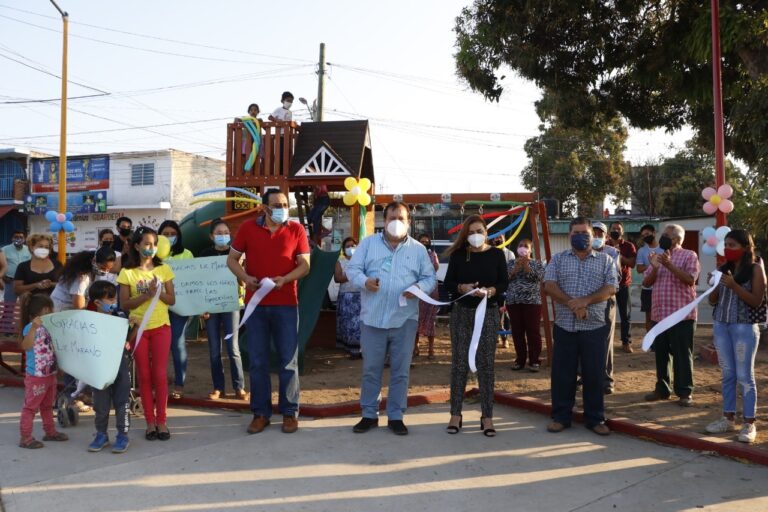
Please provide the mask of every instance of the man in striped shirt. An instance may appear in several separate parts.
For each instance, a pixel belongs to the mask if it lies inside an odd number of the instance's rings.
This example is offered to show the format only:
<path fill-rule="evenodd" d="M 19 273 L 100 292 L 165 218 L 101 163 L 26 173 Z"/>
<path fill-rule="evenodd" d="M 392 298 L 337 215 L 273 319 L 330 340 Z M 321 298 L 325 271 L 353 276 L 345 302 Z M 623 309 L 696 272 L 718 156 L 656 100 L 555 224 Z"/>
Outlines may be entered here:
<path fill-rule="evenodd" d="M 361 290 L 361 346 L 363 357 L 363 372 L 360 399 L 363 419 L 352 429 L 357 433 L 363 433 L 378 425 L 378 415 L 382 377 L 386 355 L 389 350 L 391 368 L 387 406 L 388 426 L 397 436 L 409 433 L 402 419 L 406 408 L 410 365 L 418 322 L 418 300 L 405 290 L 414 284 L 426 294 L 430 294 L 437 284 L 435 271 L 424 246 L 407 234 L 410 224 L 410 210 L 407 204 L 393 201 L 384 208 L 385 232 L 368 237 L 361 241 L 346 269 L 346 274 L 350 282 Z M 407 300 L 406 306 L 400 306 L 400 298 L 404 294 Z"/>

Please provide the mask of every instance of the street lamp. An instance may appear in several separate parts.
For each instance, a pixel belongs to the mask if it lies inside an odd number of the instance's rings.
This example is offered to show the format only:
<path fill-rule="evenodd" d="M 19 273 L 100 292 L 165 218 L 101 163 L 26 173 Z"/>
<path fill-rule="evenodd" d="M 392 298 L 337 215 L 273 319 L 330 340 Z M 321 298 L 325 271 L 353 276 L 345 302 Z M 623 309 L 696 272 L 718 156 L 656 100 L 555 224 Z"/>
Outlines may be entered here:
<path fill-rule="evenodd" d="M 63 213 L 67 212 L 67 166 L 66 143 L 66 132 L 67 126 L 66 122 L 67 106 L 67 64 L 68 42 L 68 13 L 62 10 L 58 5 L 55 0 L 49 0 L 59 12 L 62 18 L 63 24 L 62 70 L 61 77 L 61 116 L 60 151 L 59 172 L 60 176 L 58 181 L 59 193 L 59 211 Z M 66 261 L 66 237 L 62 228 L 58 234 L 58 259 L 63 265 Z"/>
<path fill-rule="evenodd" d="M 306 106 L 309 112 L 311 120 L 314 121 L 316 120 L 317 106 L 317 101 L 315 100 L 311 106 L 309 105 L 307 100 L 303 97 L 299 97 L 299 102 Z"/>

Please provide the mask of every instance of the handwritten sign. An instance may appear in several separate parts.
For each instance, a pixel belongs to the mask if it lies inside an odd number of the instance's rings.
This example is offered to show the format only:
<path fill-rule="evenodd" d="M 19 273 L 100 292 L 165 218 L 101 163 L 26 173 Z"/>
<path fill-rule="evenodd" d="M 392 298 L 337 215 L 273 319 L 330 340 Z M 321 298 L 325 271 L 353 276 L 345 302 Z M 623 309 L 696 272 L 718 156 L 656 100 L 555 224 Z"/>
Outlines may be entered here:
<path fill-rule="evenodd" d="M 179 260 L 168 260 L 164 262 L 171 267 L 175 275 L 173 283 L 175 291 L 176 300 L 175 305 L 170 307 L 171 311 L 182 316 L 191 316 L 206 313 L 217 313 L 237 311 L 240 307 L 237 280 L 226 265 L 227 256 L 212 256 L 199 258 Z"/>
<path fill-rule="evenodd" d="M 97 389 L 104 389 L 114 382 L 119 368 L 128 331 L 128 319 L 85 310 L 69 310 L 43 316 L 42 323 L 51 335 L 58 365 L 65 372 Z"/>

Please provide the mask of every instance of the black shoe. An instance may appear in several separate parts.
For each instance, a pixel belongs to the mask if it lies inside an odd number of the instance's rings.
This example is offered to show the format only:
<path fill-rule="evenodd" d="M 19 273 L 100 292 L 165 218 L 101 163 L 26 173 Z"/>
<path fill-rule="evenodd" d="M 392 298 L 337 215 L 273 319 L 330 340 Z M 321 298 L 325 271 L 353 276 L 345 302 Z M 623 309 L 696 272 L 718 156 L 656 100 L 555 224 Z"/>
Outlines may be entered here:
<path fill-rule="evenodd" d="M 396 435 L 408 435 L 408 430 L 402 420 L 389 420 L 388 423 L 388 428 Z"/>
<path fill-rule="evenodd" d="M 363 433 L 368 432 L 371 428 L 378 427 L 379 422 L 378 418 L 369 418 L 363 417 L 353 428 L 353 432 L 358 433 Z"/>

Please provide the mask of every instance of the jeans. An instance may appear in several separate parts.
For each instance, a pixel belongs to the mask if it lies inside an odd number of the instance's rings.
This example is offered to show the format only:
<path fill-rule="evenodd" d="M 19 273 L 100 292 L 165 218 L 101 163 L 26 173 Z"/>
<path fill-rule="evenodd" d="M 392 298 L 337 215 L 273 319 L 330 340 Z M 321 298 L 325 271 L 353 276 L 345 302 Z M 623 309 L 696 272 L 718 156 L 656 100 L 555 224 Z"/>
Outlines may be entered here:
<path fill-rule="evenodd" d="M 95 423 L 96 431 L 105 434 L 107 433 L 110 410 L 114 406 L 115 416 L 115 421 L 118 434 L 127 434 L 130 426 L 130 401 L 131 379 L 128 355 L 124 354 L 121 361 L 115 381 L 109 386 L 103 390 L 93 389 L 93 401 L 95 416 Z"/>
<path fill-rule="evenodd" d="M 250 363 L 251 409 L 254 415 L 270 418 L 272 414 L 270 367 L 270 345 L 273 340 L 279 363 L 279 398 L 278 409 L 283 416 L 298 416 L 300 391 L 298 368 L 298 306 L 258 306 L 246 322 Z"/>
<path fill-rule="evenodd" d="M 693 389 L 693 343 L 695 328 L 695 320 L 684 320 L 657 336 L 653 344 L 656 363 L 657 380 L 655 391 L 659 396 L 668 397 L 674 392 L 678 397 L 691 397 Z M 670 376 L 670 363 L 673 369 L 674 387 L 672 386 Z"/>
<path fill-rule="evenodd" d="M 308 214 L 307 219 L 312 227 L 312 232 L 314 236 L 319 236 L 322 229 L 322 218 L 324 213 L 330 205 L 330 198 L 327 196 L 315 197 L 314 203 Z"/>
<path fill-rule="evenodd" d="M 180 388 L 184 386 L 186 376 L 187 360 L 188 359 L 186 346 L 185 333 L 190 317 L 181 316 L 169 311 L 169 315 L 171 327 L 171 351 L 173 360 L 175 377 L 174 382 L 175 386 Z"/>
<path fill-rule="evenodd" d="M 9 282 L 5 282 L 4 295 L 4 302 L 11 302 L 15 303 L 17 299 L 14 289 L 14 285 L 13 281 Z"/>
<path fill-rule="evenodd" d="M 406 409 L 410 366 L 418 323 L 417 319 L 410 319 L 400 327 L 385 329 L 372 327 L 361 322 L 361 346 L 363 357 L 363 370 L 360 401 L 363 417 L 373 419 L 377 418 L 381 397 L 382 377 L 387 351 L 390 356 L 390 375 L 387 411 L 388 420 L 402 420 Z"/>
<path fill-rule="evenodd" d="M 631 322 L 631 316 L 630 312 L 631 308 L 630 299 L 629 287 L 621 285 L 616 294 L 617 307 L 620 319 L 621 327 L 621 340 L 623 345 L 627 345 L 631 344 L 630 334 Z"/>
<path fill-rule="evenodd" d="M 718 359 L 722 374 L 721 380 L 722 384 L 723 408 L 724 413 L 736 413 L 737 385 L 741 387 L 743 399 L 743 415 L 745 419 L 754 419 L 756 414 L 756 384 L 754 372 L 754 365 L 760 336 L 758 324 L 748 324 L 726 323 L 715 321 L 713 330 Z"/>
<path fill-rule="evenodd" d="M 609 325 L 594 330 L 571 332 L 554 325 L 554 340 L 551 379 L 552 420 L 567 426 L 571 426 L 572 411 L 575 404 L 577 369 L 580 364 L 583 389 L 584 418 L 587 427 L 592 427 L 604 422 L 604 378 L 606 358 L 605 349 L 605 341 L 608 335 Z"/>
<path fill-rule="evenodd" d="M 244 375 L 238 340 L 238 332 L 234 328 L 239 322 L 239 312 L 211 314 L 206 322 L 213 389 L 225 392 L 225 380 L 224 367 L 222 361 L 222 344 L 225 342 L 229 359 L 233 390 L 239 390 L 244 389 Z M 226 336 L 233 333 L 233 329 L 234 333 L 231 338 L 224 340 Z"/>

